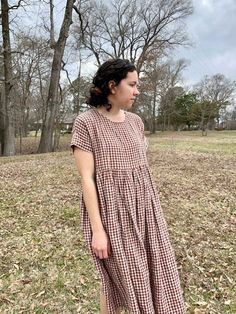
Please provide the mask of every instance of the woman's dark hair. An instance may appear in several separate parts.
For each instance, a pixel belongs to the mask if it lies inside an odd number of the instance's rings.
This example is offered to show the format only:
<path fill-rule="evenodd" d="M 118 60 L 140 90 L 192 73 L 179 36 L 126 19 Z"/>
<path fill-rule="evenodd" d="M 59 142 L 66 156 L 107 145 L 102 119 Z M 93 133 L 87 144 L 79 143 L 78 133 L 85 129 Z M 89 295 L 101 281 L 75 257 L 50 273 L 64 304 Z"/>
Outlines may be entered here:
<path fill-rule="evenodd" d="M 117 86 L 122 79 L 126 78 L 128 72 L 132 72 L 136 70 L 135 66 L 126 59 L 112 59 L 103 63 L 99 68 L 93 79 L 93 85 L 90 89 L 90 94 L 86 102 L 91 106 L 96 107 L 104 105 L 108 111 L 113 107 L 109 103 L 107 98 L 111 91 L 108 85 L 109 81 L 114 81 Z"/>

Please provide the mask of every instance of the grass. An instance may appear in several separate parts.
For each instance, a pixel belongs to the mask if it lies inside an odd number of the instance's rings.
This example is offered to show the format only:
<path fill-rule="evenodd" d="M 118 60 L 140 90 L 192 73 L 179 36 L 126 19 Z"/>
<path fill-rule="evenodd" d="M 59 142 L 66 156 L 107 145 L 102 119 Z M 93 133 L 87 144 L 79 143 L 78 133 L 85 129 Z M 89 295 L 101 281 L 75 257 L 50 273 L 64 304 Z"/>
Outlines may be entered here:
<path fill-rule="evenodd" d="M 208 136 L 203 137 L 199 131 L 192 131 L 190 132 L 159 132 L 155 135 L 150 136 L 153 146 L 158 149 L 163 148 L 176 148 L 179 150 L 187 150 L 191 149 L 191 151 L 207 153 L 228 154 L 236 154 L 236 141 L 235 139 L 236 135 L 236 131 L 223 131 L 225 132 L 208 131 Z"/>
<path fill-rule="evenodd" d="M 79 204 L 80 188 L 79 179 L 72 155 L 68 149 L 70 136 L 62 136 L 60 152 L 49 154 L 2 157 L 0 161 L 0 313 L 99 313 L 98 301 L 99 297 L 99 279 L 86 248 L 80 230 Z M 209 132 L 208 137 L 201 137 L 200 132 L 164 132 L 149 136 L 148 160 L 156 183 L 167 222 L 172 243 L 174 247 L 189 314 L 229 314 L 236 313 L 235 286 L 235 270 L 236 184 L 236 132 L 224 131 L 222 132 Z M 28 138 L 23 141 L 23 148 L 25 153 L 35 152 L 38 139 Z"/>

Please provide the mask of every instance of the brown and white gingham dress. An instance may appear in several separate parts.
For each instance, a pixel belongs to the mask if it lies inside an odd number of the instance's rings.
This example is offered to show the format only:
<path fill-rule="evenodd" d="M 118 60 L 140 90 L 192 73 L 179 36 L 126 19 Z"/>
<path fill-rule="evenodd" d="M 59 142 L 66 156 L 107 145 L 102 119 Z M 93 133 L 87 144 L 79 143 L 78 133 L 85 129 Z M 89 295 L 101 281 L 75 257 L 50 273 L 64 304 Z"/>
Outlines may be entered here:
<path fill-rule="evenodd" d="M 126 309 L 133 314 L 185 314 L 185 309 L 174 253 L 170 243 L 166 223 L 160 206 L 159 199 L 152 176 L 149 169 L 146 154 L 146 139 L 144 135 L 144 126 L 140 117 L 134 113 L 126 112 L 124 122 L 114 122 L 98 112 L 95 107 L 86 112 L 79 115 L 75 120 L 71 145 L 93 153 L 95 162 L 95 176 L 99 202 L 100 213 L 104 228 L 109 236 L 112 252 L 111 256 L 107 259 L 98 259 L 91 250 L 93 259 L 100 275 L 103 289 L 106 299 L 109 313 L 114 314 L 119 307 Z M 81 200 L 81 224 L 85 239 L 90 249 L 92 236 L 89 219 L 82 195 Z"/>

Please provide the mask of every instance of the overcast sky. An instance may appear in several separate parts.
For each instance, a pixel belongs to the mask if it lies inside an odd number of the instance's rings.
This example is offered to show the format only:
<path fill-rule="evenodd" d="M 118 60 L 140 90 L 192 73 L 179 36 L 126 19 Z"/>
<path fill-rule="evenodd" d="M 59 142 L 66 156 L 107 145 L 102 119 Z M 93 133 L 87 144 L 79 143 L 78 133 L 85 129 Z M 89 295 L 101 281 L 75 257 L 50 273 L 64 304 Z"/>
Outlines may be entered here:
<path fill-rule="evenodd" d="M 213 75 L 219 73 L 223 73 L 228 79 L 236 80 L 236 0 L 193 0 L 194 12 L 186 21 L 187 30 L 190 40 L 193 44 L 190 48 L 179 48 L 173 56 L 175 58 L 184 58 L 188 60 L 189 64 L 183 74 L 184 83 L 188 86 L 191 86 L 202 79 L 206 75 Z M 87 64 L 86 69 L 96 69 L 91 61 L 91 64 Z"/>
<path fill-rule="evenodd" d="M 185 58 L 189 60 L 190 64 L 184 73 L 184 77 L 186 84 L 191 85 L 201 79 L 205 75 L 212 75 L 217 73 L 221 73 L 232 80 L 236 80 L 236 0 L 193 0 L 194 12 L 187 20 L 187 25 L 189 36 L 194 45 L 193 47 L 187 49 L 182 47 L 176 56 Z"/>
<path fill-rule="evenodd" d="M 173 57 L 176 59 L 182 57 L 189 60 L 190 63 L 187 68 L 183 73 L 185 86 L 186 85 L 190 86 L 199 81 L 206 75 L 213 75 L 217 73 L 223 73 L 228 79 L 236 80 L 236 0 L 192 0 L 194 8 L 194 12 L 186 21 L 187 30 L 190 39 L 193 43 L 193 47 L 178 49 Z M 62 18 L 64 10 L 64 0 L 55 0 L 57 10 L 56 15 L 58 25 Z M 92 61 L 83 66 L 82 74 L 94 72 L 96 69 Z M 70 66 L 69 72 L 73 76 L 78 74 L 77 63 L 73 65 L 73 71 Z M 45 12 L 45 16 L 47 15 L 48 7 Z M 39 10 L 40 6 L 36 11 Z M 35 23 L 33 18 L 33 23 Z"/>

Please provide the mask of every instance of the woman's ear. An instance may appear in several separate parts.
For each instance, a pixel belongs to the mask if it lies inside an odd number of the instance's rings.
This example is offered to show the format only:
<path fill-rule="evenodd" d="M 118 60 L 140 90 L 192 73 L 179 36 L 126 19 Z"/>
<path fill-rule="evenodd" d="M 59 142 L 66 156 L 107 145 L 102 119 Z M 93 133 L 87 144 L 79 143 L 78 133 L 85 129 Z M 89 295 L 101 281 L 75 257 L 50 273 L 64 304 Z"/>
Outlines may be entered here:
<path fill-rule="evenodd" d="M 110 90 L 111 94 L 115 94 L 115 85 L 116 87 L 115 81 L 109 81 L 108 86 Z"/>

